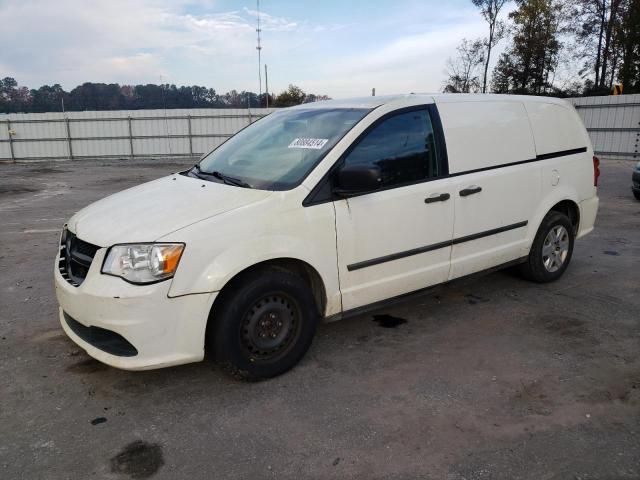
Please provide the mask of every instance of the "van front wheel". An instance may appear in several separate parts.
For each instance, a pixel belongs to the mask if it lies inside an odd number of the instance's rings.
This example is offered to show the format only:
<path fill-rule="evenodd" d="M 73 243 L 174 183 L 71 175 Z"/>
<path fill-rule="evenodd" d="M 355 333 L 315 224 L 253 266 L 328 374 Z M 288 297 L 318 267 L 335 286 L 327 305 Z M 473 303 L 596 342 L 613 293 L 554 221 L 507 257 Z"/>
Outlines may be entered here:
<path fill-rule="evenodd" d="M 314 298 L 307 284 L 298 276 L 287 271 L 271 269 L 265 269 L 247 273 L 235 281 L 222 295 L 221 301 L 212 318 L 213 327 L 208 330 L 209 344 L 213 349 L 216 361 L 233 376 L 249 380 L 254 380 L 272 377 L 282 374 L 296 365 L 310 347 L 319 320 Z"/>
<path fill-rule="evenodd" d="M 551 211 L 544 219 L 536 235 L 526 262 L 521 265 L 520 269 L 524 277 L 535 282 L 544 283 L 554 281 L 560 278 L 569 265 L 572 255 L 575 237 L 574 228 L 567 216 L 557 211 Z"/>

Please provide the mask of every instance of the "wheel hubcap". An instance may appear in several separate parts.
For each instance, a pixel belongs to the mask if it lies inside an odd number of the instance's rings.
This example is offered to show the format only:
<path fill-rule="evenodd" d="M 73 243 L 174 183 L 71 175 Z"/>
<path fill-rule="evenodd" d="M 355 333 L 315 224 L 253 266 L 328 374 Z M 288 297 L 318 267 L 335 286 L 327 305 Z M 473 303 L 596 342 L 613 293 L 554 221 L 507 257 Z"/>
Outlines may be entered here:
<path fill-rule="evenodd" d="M 254 359 L 269 359 L 281 355 L 291 346 L 299 325 L 299 317 L 296 304 L 285 294 L 276 294 L 263 297 L 251 307 L 245 316 L 242 327 L 241 338 L 244 349 Z"/>
<path fill-rule="evenodd" d="M 552 273 L 558 271 L 566 261 L 569 251 L 569 233 L 565 227 L 561 225 L 557 225 L 550 230 L 544 241 L 542 249 L 542 259 L 546 270 Z"/>

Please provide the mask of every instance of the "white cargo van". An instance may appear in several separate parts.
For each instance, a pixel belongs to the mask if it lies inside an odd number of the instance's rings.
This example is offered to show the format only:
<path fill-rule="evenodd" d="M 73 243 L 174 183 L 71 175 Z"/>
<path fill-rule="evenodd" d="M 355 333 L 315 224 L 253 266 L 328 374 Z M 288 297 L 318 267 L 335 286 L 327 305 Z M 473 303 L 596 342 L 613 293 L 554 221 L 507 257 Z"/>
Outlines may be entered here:
<path fill-rule="evenodd" d="M 206 346 L 215 359 L 232 373 L 250 379 L 277 375 L 293 367 L 309 348 L 319 319 L 335 319 L 381 306 L 385 302 L 453 279 L 502 266 L 518 264 L 525 276 L 540 283 L 559 279 L 570 262 L 575 239 L 592 231 L 598 207 L 597 186 L 599 167 L 583 124 L 570 104 L 553 98 L 482 95 L 407 95 L 315 103 L 278 111 L 245 128 L 190 169 L 110 196 L 81 210 L 64 226 L 54 274 L 62 326 L 69 337 L 99 361 L 124 369 L 148 369 L 203 360 Z"/>

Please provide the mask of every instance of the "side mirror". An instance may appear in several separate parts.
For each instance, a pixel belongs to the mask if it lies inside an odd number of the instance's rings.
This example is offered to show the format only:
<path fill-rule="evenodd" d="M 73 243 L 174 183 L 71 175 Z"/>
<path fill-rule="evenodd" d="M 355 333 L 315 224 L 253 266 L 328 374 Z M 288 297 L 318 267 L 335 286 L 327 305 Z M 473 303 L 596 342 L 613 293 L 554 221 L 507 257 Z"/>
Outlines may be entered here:
<path fill-rule="evenodd" d="M 343 197 L 348 197 L 377 190 L 381 184 L 381 171 L 378 166 L 364 165 L 351 165 L 349 166 L 343 166 L 337 173 L 337 184 L 333 191 L 336 194 Z"/>

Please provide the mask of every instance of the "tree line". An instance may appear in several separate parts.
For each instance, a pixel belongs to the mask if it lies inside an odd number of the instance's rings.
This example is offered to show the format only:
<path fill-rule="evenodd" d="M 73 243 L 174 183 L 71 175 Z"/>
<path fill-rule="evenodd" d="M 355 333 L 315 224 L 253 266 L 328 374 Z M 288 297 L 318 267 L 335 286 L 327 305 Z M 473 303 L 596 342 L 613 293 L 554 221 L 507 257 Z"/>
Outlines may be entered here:
<path fill-rule="evenodd" d="M 515 0 L 516 8 L 502 21 L 499 15 L 509 0 L 471 0 L 487 23 L 488 34 L 485 38 L 463 39 L 457 48 L 457 56 L 448 59 L 446 70 L 447 76 L 444 92 L 476 93 L 483 92 L 563 96 L 608 95 L 616 85 L 621 85 L 625 94 L 640 93 L 640 0 Z M 506 44 L 491 74 L 488 70 L 492 51 L 502 40 Z"/>
<path fill-rule="evenodd" d="M 0 80 L 0 113 L 70 111 L 99 110 L 169 109 L 184 108 L 257 108 L 266 106 L 285 107 L 330 98 L 325 95 L 308 94 L 293 84 L 278 95 L 266 94 L 259 95 L 253 92 L 232 90 L 223 94 L 217 93 L 215 89 L 202 86 L 178 86 L 171 84 L 124 85 L 86 82 L 67 92 L 58 84 L 41 86 L 37 89 L 30 89 L 25 86 L 20 86 L 14 78 L 6 77 Z"/>

